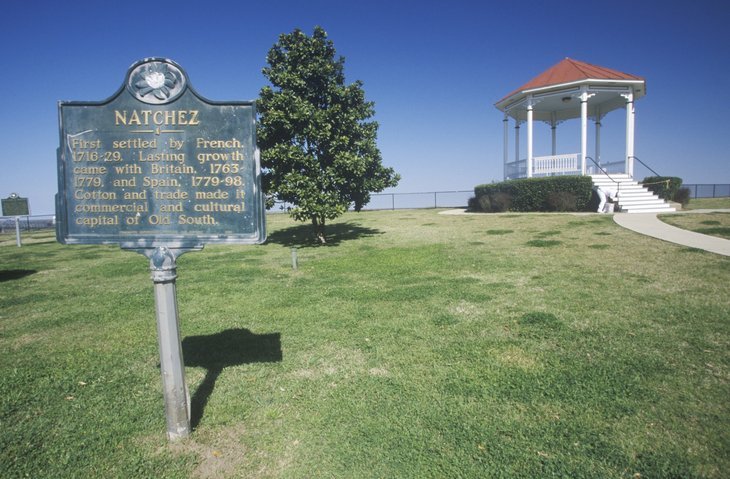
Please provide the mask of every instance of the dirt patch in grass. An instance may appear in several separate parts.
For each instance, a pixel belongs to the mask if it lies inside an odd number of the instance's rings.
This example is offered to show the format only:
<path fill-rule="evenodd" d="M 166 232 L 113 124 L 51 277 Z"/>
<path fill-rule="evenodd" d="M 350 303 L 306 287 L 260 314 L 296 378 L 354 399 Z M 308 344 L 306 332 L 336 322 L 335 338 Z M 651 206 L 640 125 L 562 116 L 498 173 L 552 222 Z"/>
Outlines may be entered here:
<path fill-rule="evenodd" d="M 523 349 L 516 347 L 509 347 L 498 354 L 500 362 L 509 367 L 514 367 L 527 372 L 533 372 L 541 369 L 541 365 L 535 358 L 526 353 Z"/>
<path fill-rule="evenodd" d="M 206 437 L 197 433 L 185 439 L 167 444 L 167 450 L 176 455 L 194 455 L 197 459 L 197 464 L 192 473 L 192 477 L 198 479 L 215 479 L 225 477 L 231 477 L 239 465 L 247 461 L 249 452 L 243 442 L 244 428 L 243 424 L 237 424 L 217 430 L 214 438 Z"/>
<path fill-rule="evenodd" d="M 448 309 L 450 313 L 458 317 L 466 319 L 472 319 L 476 318 L 484 312 L 481 307 L 473 303 L 472 303 L 463 300 L 454 305 L 451 305 Z"/>
<path fill-rule="evenodd" d="M 299 358 L 299 362 L 309 366 L 292 372 L 292 376 L 299 379 L 316 380 L 327 377 L 357 375 L 362 375 L 367 373 L 365 354 L 361 350 L 349 348 L 339 347 L 335 345 L 327 345 L 305 357 Z M 370 342 L 369 338 L 366 342 Z"/>

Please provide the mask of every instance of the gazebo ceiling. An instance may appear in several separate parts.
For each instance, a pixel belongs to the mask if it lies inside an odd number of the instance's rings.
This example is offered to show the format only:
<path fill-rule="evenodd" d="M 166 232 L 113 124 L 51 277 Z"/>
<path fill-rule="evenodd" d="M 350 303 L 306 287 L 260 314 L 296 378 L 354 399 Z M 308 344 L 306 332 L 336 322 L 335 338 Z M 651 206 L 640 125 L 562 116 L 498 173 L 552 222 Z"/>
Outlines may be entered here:
<path fill-rule="evenodd" d="M 588 103 L 588 114 L 592 117 L 602 116 L 611 111 L 626 106 L 626 99 L 621 95 L 632 91 L 635 100 L 645 95 L 645 80 L 641 77 L 571 59 L 566 58 L 505 97 L 494 105 L 499 109 L 519 121 L 527 120 L 527 101 L 530 96 L 533 101 L 533 118 L 538 121 L 558 122 L 574 118 L 581 118 L 580 97 L 583 88 L 590 96 Z"/>

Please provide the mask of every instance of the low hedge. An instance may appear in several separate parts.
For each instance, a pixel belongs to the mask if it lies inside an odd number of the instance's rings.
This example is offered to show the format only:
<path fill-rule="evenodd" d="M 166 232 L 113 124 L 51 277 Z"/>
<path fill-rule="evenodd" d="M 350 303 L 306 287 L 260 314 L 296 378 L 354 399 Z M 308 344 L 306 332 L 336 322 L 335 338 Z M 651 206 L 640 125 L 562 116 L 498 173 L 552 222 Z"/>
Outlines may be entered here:
<path fill-rule="evenodd" d="M 590 211 L 590 205 L 592 197 L 592 179 L 587 176 L 554 176 L 548 177 L 519 179 L 506 181 L 499 183 L 479 185 L 475 187 L 475 201 L 471 202 L 472 206 L 481 210 L 490 212 L 509 211 L 527 212 L 538 211 Z"/>
<path fill-rule="evenodd" d="M 685 187 L 678 189 L 673 198 L 673 201 L 680 203 L 683 207 L 688 205 L 690 201 L 691 193 L 689 188 Z"/>
<path fill-rule="evenodd" d="M 682 179 L 678 177 L 662 176 L 650 176 L 643 179 L 641 183 L 648 189 L 661 198 L 665 200 L 674 201 L 677 194 L 682 184 Z"/>

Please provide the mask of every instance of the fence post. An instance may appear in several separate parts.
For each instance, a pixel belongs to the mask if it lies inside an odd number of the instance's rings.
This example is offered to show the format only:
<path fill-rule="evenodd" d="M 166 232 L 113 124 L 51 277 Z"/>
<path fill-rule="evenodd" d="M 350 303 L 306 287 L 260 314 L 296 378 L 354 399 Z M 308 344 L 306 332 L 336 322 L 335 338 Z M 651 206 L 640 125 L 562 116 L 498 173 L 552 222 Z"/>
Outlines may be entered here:
<path fill-rule="evenodd" d="M 437 208 L 437 192 L 434 192 L 434 208 Z"/>
<path fill-rule="evenodd" d="M 392 202 L 392 209 L 394 212 L 395 208 L 395 194 L 393 193 L 391 194 Z"/>
<path fill-rule="evenodd" d="M 715 196 L 716 190 L 716 184 L 713 184 L 713 198 L 717 197 Z"/>

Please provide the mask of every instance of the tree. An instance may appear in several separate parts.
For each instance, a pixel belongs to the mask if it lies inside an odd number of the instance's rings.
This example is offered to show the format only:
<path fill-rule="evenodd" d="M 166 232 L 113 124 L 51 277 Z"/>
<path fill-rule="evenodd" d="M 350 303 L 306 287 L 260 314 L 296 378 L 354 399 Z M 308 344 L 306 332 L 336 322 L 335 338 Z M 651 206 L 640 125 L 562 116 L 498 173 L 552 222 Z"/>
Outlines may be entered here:
<path fill-rule="evenodd" d="M 311 221 L 318 241 L 325 244 L 325 223 L 344 213 L 352 205 L 357 212 L 370 201 L 370 194 L 397 185 L 400 178 L 393 169 L 382 166 L 382 158 L 376 144 L 378 124 L 369 120 L 374 114 L 374 103 L 366 101 L 360 80 L 345 86 L 344 57 L 335 58 L 336 53 L 333 43 L 321 27 L 316 27 L 311 38 L 298 29 L 289 34 L 282 34 L 267 55 L 268 66 L 261 70 L 272 85 L 262 88 L 257 106 L 259 117 L 257 134 L 261 155 L 264 189 L 269 197 L 289 204 L 291 217 L 299 221 Z"/>

